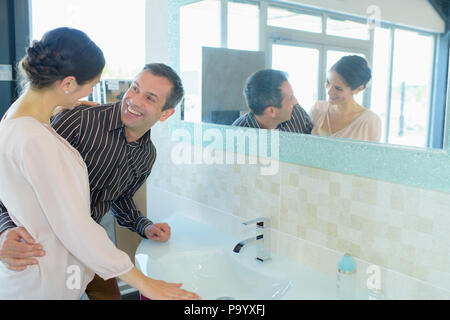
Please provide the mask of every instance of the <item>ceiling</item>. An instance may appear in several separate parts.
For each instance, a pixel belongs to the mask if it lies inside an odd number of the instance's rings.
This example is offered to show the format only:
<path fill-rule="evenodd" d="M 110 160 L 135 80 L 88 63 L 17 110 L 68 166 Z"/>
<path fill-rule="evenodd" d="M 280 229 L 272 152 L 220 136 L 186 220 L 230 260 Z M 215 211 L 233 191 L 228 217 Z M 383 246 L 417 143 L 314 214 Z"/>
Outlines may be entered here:
<path fill-rule="evenodd" d="M 446 28 L 447 32 L 449 30 L 450 22 L 450 0 L 428 0 L 435 9 L 444 20 L 446 23 Z"/>

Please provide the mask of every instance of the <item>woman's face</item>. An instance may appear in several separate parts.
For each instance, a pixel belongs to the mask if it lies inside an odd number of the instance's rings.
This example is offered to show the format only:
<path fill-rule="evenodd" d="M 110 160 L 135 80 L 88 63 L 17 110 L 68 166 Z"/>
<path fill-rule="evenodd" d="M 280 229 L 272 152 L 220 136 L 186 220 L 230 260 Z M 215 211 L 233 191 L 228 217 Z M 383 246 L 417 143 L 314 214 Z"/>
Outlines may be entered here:
<path fill-rule="evenodd" d="M 332 105 L 339 104 L 344 104 L 349 102 L 354 101 L 353 95 L 362 90 L 363 86 L 361 86 L 357 89 L 353 90 L 349 87 L 338 73 L 334 70 L 330 70 L 327 77 L 326 86 L 328 96 L 328 100 Z"/>
<path fill-rule="evenodd" d="M 73 97 L 76 99 L 74 103 L 82 98 L 89 96 L 93 91 L 93 87 L 98 83 L 99 83 L 101 76 L 101 74 L 100 74 L 92 80 L 88 82 L 81 85 L 77 84 L 77 88 L 74 91 Z"/>
<path fill-rule="evenodd" d="M 81 85 L 77 83 L 75 78 L 71 76 L 65 78 L 61 83 L 61 89 L 64 93 L 63 94 L 64 101 L 62 105 L 67 108 L 71 108 L 74 107 L 75 103 L 81 99 L 86 97 L 90 95 L 93 91 L 93 87 L 100 81 L 101 75 L 100 73 L 99 75 L 90 81 Z"/>

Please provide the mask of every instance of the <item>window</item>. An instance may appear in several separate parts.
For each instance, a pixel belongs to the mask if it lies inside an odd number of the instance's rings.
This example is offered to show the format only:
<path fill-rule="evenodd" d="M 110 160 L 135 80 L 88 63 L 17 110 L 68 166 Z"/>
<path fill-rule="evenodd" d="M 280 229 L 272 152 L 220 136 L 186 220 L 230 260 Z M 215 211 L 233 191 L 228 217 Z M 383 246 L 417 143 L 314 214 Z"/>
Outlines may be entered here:
<path fill-rule="evenodd" d="M 220 47 L 220 0 L 204 0 L 199 2 L 186 5 L 180 7 L 180 74 L 185 88 L 184 109 L 184 120 L 201 122 L 201 86 L 202 64 L 202 47 Z"/>
<path fill-rule="evenodd" d="M 258 51 L 259 47 L 259 9 L 257 5 L 230 1 L 228 4 L 228 48 L 232 49 L 247 50 Z"/>
<path fill-rule="evenodd" d="M 346 19 L 342 19 L 334 17 L 328 17 L 327 22 L 327 28 L 326 33 L 330 35 L 345 37 L 364 40 L 369 40 L 369 29 L 367 24 L 351 21 Z"/>
<path fill-rule="evenodd" d="M 397 29 L 395 33 L 394 53 L 391 97 L 389 139 L 389 143 L 423 147 L 427 146 L 428 126 L 429 120 L 431 87 L 432 79 L 433 61 L 434 41 L 433 36 L 418 34 L 420 33 Z"/>
<path fill-rule="evenodd" d="M 374 31 L 374 44 L 372 70 L 371 93 L 371 110 L 381 117 L 382 125 L 382 133 L 381 142 L 387 142 L 386 128 L 388 128 L 389 124 L 388 120 L 389 116 L 388 111 L 389 87 L 390 79 L 390 68 L 391 36 L 391 30 L 386 28 L 380 28 L 376 27 Z"/>
<path fill-rule="evenodd" d="M 103 78 L 124 79 L 132 79 L 143 68 L 145 61 L 145 0 L 133 0 L 133 5 L 125 5 L 119 1 L 98 0 L 94 1 L 86 0 L 67 0 L 63 1 L 45 0 L 31 0 L 32 12 L 32 38 L 38 40 L 45 32 L 58 27 L 70 27 L 82 30 L 103 50 L 106 62 Z"/>
<path fill-rule="evenodd" d="M 267 24 L 271 26 L 279 27 L 311 32 L 318 33 L 322 33 L 322 16 L 303 12 L 304 11 L 296 11 L 270 6 L 268 9 L 268 13 Z"/>
<path fill-rule="evenodd" d="M 274 44 L 272 47 L 272 68 L 285 71 L 289 74 L 289 80 L 299 104 L 308 112 L 312 107 L 314 103 L 318 100 L 318 88 L 319 62 L 319 50 L 314 48 L 308 48 L 296 46 Z"/>

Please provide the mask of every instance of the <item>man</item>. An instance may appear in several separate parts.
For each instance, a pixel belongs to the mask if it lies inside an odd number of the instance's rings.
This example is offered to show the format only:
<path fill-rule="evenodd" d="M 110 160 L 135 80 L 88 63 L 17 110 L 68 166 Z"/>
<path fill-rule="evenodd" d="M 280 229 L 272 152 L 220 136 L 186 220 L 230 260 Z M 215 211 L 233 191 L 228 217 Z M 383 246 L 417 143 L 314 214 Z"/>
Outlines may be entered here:
<path fill-rule="evenodd" d="M 249 77 L 245 86 L 244 93 L 250 112 L 240 117 L 234 121 L 233 126 L 237 126 L 267 129 L 277 129 L 283 131 L 310 134 L 313 127 L 312 121 L 310 117 L 302 107 L 298 104 L 285 72 L 271 69 L 264 69 L 256 72 Z"/>
<path fill-rule="evenodd" d="M 150 138 L 150 128 L 159 121 L 165 121 L 175 112 L 175 107 L 183 97 L 184 91 L 180 78 L 171 68 L 163 64 L 148 64 L 138 75 L 120 102 L 94 107 L 82 106 L 59 113 L 52 120 L 52 125 L 55 130 L 78 150 L 86 163 L 89 176 L 91 199 L 91 216 L 98 224 L 110 209 L 120 225 L 138 233 L 143 237 L 157 241 L 166 242 L 170 236 L 170 227 L 165 223 L 154 224 L 141 213 L 132 199 L 135 193 L 146 180 L 150 173 L 156 158 L 156 150 Z M 30 234 L 23 227 L 16 227 L 8 215 L 6 208 L 0 202 L 0 259 L 8 268 L 19 272 L 25 270 L 27 266 L 37 263 L 35 257 L 44 256 L 45 252 L 40 244 L 36 244 Z M 96 275 L 86 290 L 90 299 L 121 299 L 116 279 L 105 281 Z"/>

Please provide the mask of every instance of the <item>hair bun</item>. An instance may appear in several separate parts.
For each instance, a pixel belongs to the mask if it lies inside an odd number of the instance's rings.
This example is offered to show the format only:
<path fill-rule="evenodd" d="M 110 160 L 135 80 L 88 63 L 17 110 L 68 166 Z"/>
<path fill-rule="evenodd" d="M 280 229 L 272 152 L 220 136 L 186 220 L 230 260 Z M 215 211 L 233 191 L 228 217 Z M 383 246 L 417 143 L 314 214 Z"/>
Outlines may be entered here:
<path fill-rule="evenodd" d="M 19 63 L 19 68 L 23 80 L 22 84 L 29 83 L 32 87 L 39 88 L 43 88 L 49 86 L 56 81 L 63 79 L 68 76 L 74 76 L 78 84 L 83 84 L 93 79 L 101 73 L 105 64 L 103 53 L 84 32 L 74 29 L 63 27 L 51 30 L 45 33 L 40 41 L 33 41 L 26 50 L 27 54 Z"/>
<path fill-rule="evenodd" d="M 33 41 L 31 46 L 26 50 L 27 54 L 25 61 L 23 61 L 22 66 L 28 77 L 32 85 L 39 88 L 46 86 L 55 81 L 55 78 L 59 78 L 60 70 L 64 63 L 61 55 L 54 51 L 50 48 L 45 46 L 39 41 Z"/>

